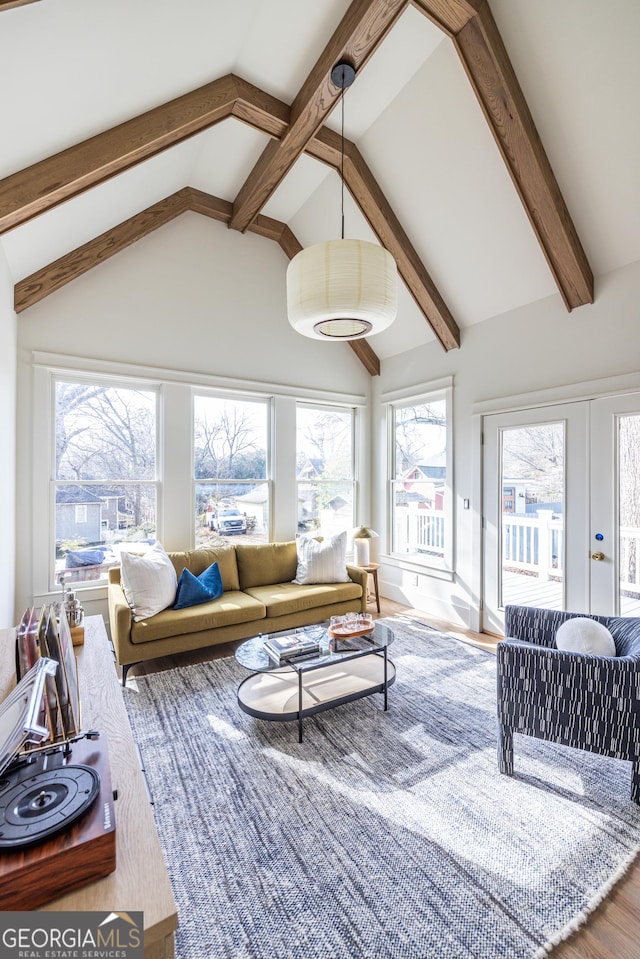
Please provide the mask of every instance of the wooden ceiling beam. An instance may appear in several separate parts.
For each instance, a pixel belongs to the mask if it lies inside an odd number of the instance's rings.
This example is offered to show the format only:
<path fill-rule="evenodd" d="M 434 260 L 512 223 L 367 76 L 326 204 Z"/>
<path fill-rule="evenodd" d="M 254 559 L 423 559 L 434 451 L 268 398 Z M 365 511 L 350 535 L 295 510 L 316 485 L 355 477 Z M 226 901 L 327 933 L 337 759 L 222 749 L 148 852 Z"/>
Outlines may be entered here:
<path fill-rule="evenodd" d="M 412 0 L 412 5 L 425 15 L 444 32 L 453 37 L 475 16 L 485 0 Z"/>
<path fill-rule="evenodd" d="M 10 9 L 22 6 L 30 3 L 37 2 L 37 0 L 0 0 L 0 12 Z"/>
<path fill-rule="evenodd" d="M 315 134 L 320 128 L 340 97 L 341 91 L 331 80 L 331 69 L 342 59 L 348 60 L 357 70 L 361 69 L 409 4 L 410 0 L 354 0 L 305 81 L 292 105 L 289 127 L 279 140 L 270 141 L 242 186 L 234 202 L 234 211 L 230 227 L 243 232 L 265 205 Z"/>
<path fill-rule="evenodd" d="M 287 105 L 234 75 L 227 75 L 39 162 L 0 181 L 0 233 L 15 228 L 33 217 L 188 138 L 231 116 L 236 116 L 272 136 L 280 136 L 287 127 L 290 111 Z"/>
<path fill-rule="evenodd" d="M 14 291 L 14 309 L 17 314 L 31 306 L 160 227 L 189 209 L 188 189 L 182 189 L 137 214 L 120 224 L 60 258 L 15 284 Z"/>
<path fill-rule="evenodd" d="M 399 273 L 437 338 L 446 350 L 460 347 L 460 330 L 447 305 L 429 274 L 357 147 L 350 141 L 345 141 L 344 175 L 345 184 L 383 247 L 391 253 L 396 261 Z M 341 166 L 341 137 L 325 126 L 309 145 L 306 151 L 339 171 Z"/>
<path fill-rule="evenodd" d="M 594 280 L 592 271 L 545 151 L 497 26 L 486 1 L 464 0 L 471 14 L 477 4 L 477 9 L 458 30 L 452 30 L 452 39 L 537 238 L 568 310 L 594 301 Z M 414 0 L 414 5 L 433 20 L 440 14 L 444 0 Z"/>

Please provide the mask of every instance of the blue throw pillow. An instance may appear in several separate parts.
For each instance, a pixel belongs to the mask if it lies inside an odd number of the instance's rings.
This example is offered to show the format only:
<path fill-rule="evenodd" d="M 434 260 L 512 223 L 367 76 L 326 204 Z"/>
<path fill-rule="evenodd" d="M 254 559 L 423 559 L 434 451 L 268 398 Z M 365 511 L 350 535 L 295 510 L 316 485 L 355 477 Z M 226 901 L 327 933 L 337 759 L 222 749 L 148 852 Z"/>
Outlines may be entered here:
<path fill-rule="evenodd" d="M 218 564 L 216 561 L 197 577 L 186 568 L 184 568 L 179 578 L 174 609 L 180 609 L 204 603 L 219 598 L 223 593 L 223 586 Z"/>

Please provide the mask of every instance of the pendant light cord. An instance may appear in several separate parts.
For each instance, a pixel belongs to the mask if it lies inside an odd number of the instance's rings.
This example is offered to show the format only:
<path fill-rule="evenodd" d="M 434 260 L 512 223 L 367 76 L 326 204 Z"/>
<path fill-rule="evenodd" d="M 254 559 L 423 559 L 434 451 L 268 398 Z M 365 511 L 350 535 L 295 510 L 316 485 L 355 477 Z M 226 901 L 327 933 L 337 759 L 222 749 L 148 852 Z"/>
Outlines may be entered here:
<path fill-rule="evenodd" d="M 343 66 L 342 71 L 342 77 L 343 79 L 341 97 L 341 239 L 344 240 L 344 224 L 345 220 L 344 209 L 344 107 L 345 85 L 345 71 Z"/>

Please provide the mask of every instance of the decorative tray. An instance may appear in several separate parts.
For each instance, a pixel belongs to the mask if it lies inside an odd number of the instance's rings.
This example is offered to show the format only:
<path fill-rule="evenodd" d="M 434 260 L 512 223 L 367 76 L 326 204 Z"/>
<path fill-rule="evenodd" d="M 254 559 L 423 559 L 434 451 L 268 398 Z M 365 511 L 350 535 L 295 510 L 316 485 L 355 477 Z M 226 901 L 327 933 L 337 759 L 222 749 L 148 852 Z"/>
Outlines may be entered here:
<path fill-rule="evenodd" d="M 357 629 L 347 626 L 338 626 L 330 627 L 328 631 L 331 636 L 336 639 L 348 639 L 369 634 L 373 631 L 374 625 L 373 620 L 369 625 Z"/>

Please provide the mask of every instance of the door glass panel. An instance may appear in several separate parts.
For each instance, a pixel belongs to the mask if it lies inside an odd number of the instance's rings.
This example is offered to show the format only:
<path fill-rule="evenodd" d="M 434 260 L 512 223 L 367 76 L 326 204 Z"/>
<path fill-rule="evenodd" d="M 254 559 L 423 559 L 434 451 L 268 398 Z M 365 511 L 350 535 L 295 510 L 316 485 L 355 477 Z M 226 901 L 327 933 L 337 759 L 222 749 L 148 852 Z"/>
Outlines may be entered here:
<path fill-rule="evenodd" d="M 563 421 L 501 430 L 501 499 L 500 514 L 501 518 L 500 605 L 516 604 L 557 609 L 562 609 L 564 604 L 564 545 L 565 433 Z"/>
<path fill-rule="evenodd" d="M 640 448 L 640 414 L 624 416 L 619 417 L 618 444 L 619 483 L 618 497 L 619 505 L 618 519 L 619 525 L 618 535 L 619 549 L 619 604 L 620 614 L 624 616 L 640 616 L 640 460 L 637 453 Z"/>

